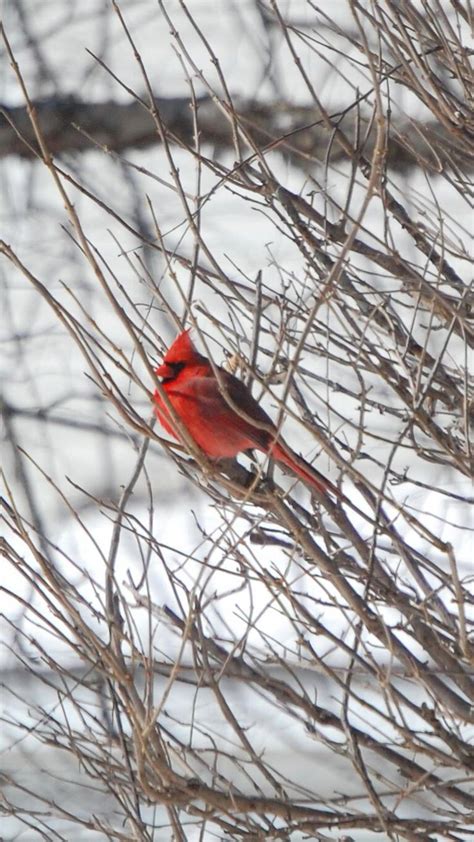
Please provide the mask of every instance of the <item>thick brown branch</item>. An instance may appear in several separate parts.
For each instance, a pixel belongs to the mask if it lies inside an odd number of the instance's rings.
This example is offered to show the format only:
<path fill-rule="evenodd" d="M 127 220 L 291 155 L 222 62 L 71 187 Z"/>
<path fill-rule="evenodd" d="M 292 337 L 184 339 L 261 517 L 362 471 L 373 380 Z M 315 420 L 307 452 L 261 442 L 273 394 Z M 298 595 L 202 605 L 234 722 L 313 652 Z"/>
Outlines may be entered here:
<path fill-rule="evenodd" d="M 74 151 L 81 152 L 102 147 L 118 152 L 160 144 L 161 140 L 148 107 L 139 97 L 126 103 L 111 101 L 97 103 L 81 101 L 74 97 L 54 98 L 33 103 L 48 149 L 55 156 Z M 285 100 L 268 105 L 250 100 L 239 101 L 236 116 L 259 148 L 276 147 L 290 156 L 295 164 L 306 167 L 309 161 L 324 161 L 327 156 L 329 138 L 327 130 L 312 106 L 295 106 Z M 402 173 L 422 164 L 436 173 L 454 164 L 467 172 L 473 172 L 474 156 L 458 132 L 449 132 L 446 127 L 434 122 L 397 121 L 392 118 L 390 139 L 387 152 L 387 164 Z M 4 105 L 0 110 L 0 158 L 10 155 L 31 158 L 36 154 L 35 134 L 26 107 Z M 155 97 L 155 103 L 170 136 L 187 145 L 193 143 L 194 119 L 189 97 Z M 222 119 L 222 113 L 211 97 L 205 96 L 198 100 L 197 122 L 202 143 L 232 149 L 233 136 L 231 123 Z M 345 159 L 347 154 L 339 147 L 333 144 L 329 158 L 334 164 Z M 364 154 L 370 158 L 375 137 L 372 132 L 364 144 Z"/>

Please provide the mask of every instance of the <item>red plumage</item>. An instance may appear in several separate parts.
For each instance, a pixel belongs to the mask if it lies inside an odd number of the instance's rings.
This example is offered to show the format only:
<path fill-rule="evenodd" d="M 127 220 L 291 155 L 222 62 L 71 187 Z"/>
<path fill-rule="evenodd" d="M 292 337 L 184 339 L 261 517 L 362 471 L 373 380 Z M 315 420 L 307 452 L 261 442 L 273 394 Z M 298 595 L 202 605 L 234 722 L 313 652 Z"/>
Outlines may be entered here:
<path fill-rule="evenodd" d="M 217 367 L 218 378 L 208 359 L 199 353 L 189 337 L 189 331 L 184 331 L 176 339 L 166 353 L 162 363 L 156 370 L 171 405 L 191 437 L 209 458 L 215 460 L 234 457 L 240 452 L 251 449 L 260 450 L 285 465 L 306 482 L 321 493 L 330 492 L 340 498 L 340 493 L 334 485 L 290 448 L 278 433 L 277 429 L 268 415 L 255 400 L 244 383 L 222 368 Z M 159 392 L 154 393 L 155 414 L 166 431 L 175 438 L 180 438 L 171 416 Z"/>

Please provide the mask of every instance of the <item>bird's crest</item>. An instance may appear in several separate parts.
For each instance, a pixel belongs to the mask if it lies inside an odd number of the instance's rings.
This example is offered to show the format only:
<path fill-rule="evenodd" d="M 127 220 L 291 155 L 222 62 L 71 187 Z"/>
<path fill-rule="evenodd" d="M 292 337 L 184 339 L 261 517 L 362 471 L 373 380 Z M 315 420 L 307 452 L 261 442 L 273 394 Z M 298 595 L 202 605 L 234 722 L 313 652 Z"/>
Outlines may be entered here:
<path fill-rule="evenodd" d="M 190 362 L 194 359 L 201 356 L 195 347 L 190 337 L 190 329 L 188 328 L 180 333 L 169 348 L 166 353 L 163 360 L 164 363 Z"/>

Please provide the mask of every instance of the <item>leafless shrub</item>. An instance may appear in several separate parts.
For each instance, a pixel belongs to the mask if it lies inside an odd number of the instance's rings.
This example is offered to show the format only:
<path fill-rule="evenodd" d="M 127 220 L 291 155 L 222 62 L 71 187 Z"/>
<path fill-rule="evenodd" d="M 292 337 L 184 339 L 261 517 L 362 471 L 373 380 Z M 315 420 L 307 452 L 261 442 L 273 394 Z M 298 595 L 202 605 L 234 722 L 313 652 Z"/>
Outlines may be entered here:
<path fill-rule="evenodd" d="M 467 3 L 347 2 L 342 24 L 308 1 L 293 11 L 271 0 L 253 8 L 266 41 L 261 70 L 271 82 L 272 106 L 236 99 L 204 22 L 191 6 L 161 2 L 151 13 L 169 28 L 189 93 L 185 129 L 172 126 L 164 101 L 156 96 L 135 28 L 114 2 L 114 23 L 141 72 L 140 95 L 100 56 L 95 63 L 147 123 L 148 141 L 159 143 L 159 160 L 113 156 L 96 135 L 66 115 L 54 141 L 8 31 L 3 40 L 29 120 L 20 126 L 11 107 L 4 126 L 34 161 L 30 184 L 45 173 L 64 210 L 55 211 L 67 228 L 60 252 L 75 262 L 61 286 L 52 281 L 45 256 L 2 241 L 8 382 L 3 391 L 4 438 L 2 524 L 5 676 L 3 722 L 41 775 L 5 772 L 2 810 L 40 839 L 71 838 L 72 827 L 89 839 L 370 839 L 468 839 L 473 832 L 472 581 L 472 383 L 468 363 L 473 343 L 470 224 L 474 127 L 472 111 L 473 78 L 466 34 L 472 23 Z M 334 478 L 353 505 L 312 497 L 289 477 L 253 481 L 241 466 L 214 464 L 176 442 L 167 446 L 149 419 L 154 363 L 173 334 L 170 326 L 192 325 L 197 339 L 219 362 L 224 347 L 275 417 L 288 419 L 288 438 Z M 26 283 L 42 313 L 54 356 L 55 330 L 60 327 L 62 349 L 53 372 L 69 369 L 65 354 L 79 352 L 91 379 L 79 413 L 61 414 L 57 406 L 71 396 L 35 389 L 35 356 L 42 333 L 17 327 L 14 298 Z M 252 250 L 258 220 L 273 233 L 266 266 L 253 275 L 237 264 L 231 245 L 243 237 Z M 84 488 L 75 478 L 64 484 L 64 443 L 110 469 Z M 224 198 L 236 219 L 224 256 L 208 210 Z M 74 149 L 95 148 L 93 164 L 53 157 L 66 136 L 88 140 Z M 131 212 L 97 174 L 102 166 L 136 198 Z M 288 101 L 283 74 L 290 74 L 303 105 Z M 119 262 L 100 238 L 109 223 Z M 170 488 L 172 459 L 186 479 Z M 60 428 L 71 436 L 55 449 L 54 434 Z M 344 105 L 330 102 L 337 82 Z"/>

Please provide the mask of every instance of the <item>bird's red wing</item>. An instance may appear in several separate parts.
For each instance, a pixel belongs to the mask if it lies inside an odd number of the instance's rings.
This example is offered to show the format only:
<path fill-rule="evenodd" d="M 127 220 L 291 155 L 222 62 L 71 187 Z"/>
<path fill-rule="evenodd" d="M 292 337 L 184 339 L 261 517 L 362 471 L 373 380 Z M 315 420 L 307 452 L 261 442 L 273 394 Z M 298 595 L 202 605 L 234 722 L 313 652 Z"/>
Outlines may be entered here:
<path fill-rule="evenodd" d="M 239 416 L 242 422 L 248 424 L 253 430 L 255 437 L 255 446 L 266 450 L 276 433 L 275 425 L 267 413 L 253 397 L 247 386 L 239 379 L 221 369 L 222 377 L 222 393 L 224 401 L 228 395 L 228 404 Z"/>
<path fill-rule="evenodd" d="M 227 390 L 232 403 L 241 409 L 245 415 L 255 419 L 257 426 L 252 427 L 254 438 L 254 447 L 260 449 L 269 454 L 278 461 L 283 463 L 308 484 L 322 493 L 329 491 L 336 496 L 341 497 L 339 490 L 315 468 L 295 453 L 281 437 L 277 437 L 275 425 L 267 414 L 260 406 L 251 395 L 245 384 L 224 371 Z M 264 425 L 259 430 L 258 424 Z"/>
<path fill-rule="evenodd" d="M 211 458 L 231 457 L 244 450 L 254 448 L 266 451 L 271 440 L 271 434 L 257 425 L 272 427 L 271 419 L 252 397 L 244 384 L 227 372 L 222 371 L 222 392 L 219 383 L 214 376 L 199 376 L 191 375 L 191 369 L 189 377 L 181 375 L 174 381 L 166 385 L 166 392 L 173 407 L 195 441 Z M 159 396 L 155 394 L 155 401 L 160 421 L 170 434 L 176 436 L 171 418 Z"/>

